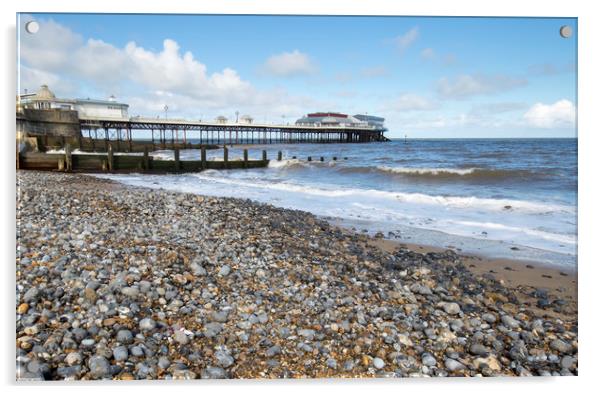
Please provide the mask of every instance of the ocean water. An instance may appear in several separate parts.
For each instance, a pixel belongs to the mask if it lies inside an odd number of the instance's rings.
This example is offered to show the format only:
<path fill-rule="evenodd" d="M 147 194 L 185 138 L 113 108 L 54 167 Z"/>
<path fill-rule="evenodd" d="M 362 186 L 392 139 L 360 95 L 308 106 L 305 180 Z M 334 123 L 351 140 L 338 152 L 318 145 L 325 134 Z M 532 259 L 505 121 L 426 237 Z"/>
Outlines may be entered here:
<path fill-rule="evenodd" d="M 282 207 L 309 211 L 340 225 L 373 234 L 380 231 L 388 238 L 406 242 L 454 248 L 464 252 L 497 257 L 520 259 L 566 266 L 576 265 L 577 242 L 577 139 L 425 139 L 364 144 L 335 144 L 259 145 L 249 147 L 249 157 L 259 159 L 264 148 L 270 159 L 275 159 L 278 151 L 282 151 L 285 161 L 271 161 L 269 168 L 248 170 L 206 171 L 201 173 L 172 175 L 100 175 L 128 184 L 217 196 L 248 198 Z M 180 152 L 181 160 L 199 160 L 200 150 L 186 150 Z M 242 148 L 231 147 L 230 160 L 242 157 Z M 160 151 L 152 154 L 162 158 L 173 158 L 172 151 Z M 223 153 L 219 151 L 208 151 L 208 158 L 221 160 Z"/>

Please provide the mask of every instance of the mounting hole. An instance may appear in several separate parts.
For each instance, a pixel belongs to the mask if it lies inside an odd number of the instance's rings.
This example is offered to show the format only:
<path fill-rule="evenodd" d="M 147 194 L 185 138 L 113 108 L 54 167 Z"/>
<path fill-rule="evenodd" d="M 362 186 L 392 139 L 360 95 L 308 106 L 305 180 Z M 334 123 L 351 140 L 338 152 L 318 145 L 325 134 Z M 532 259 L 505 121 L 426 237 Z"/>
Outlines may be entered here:
<path fill-rule="evenodd" d="M 573 32 L 571 27 L 567 25 L 565 25 L 560 28 L 560 33 L 561 37 L 566 38 L 567 38 L 571 37 Z"/>
<path fill-rule="evenodd" d="M 33 34 L 37 33 L 39 30 L 39 26 L 38 22 L 34 21 L 30 21 L 25 24 L 25 29 L 28 33 Z"/>

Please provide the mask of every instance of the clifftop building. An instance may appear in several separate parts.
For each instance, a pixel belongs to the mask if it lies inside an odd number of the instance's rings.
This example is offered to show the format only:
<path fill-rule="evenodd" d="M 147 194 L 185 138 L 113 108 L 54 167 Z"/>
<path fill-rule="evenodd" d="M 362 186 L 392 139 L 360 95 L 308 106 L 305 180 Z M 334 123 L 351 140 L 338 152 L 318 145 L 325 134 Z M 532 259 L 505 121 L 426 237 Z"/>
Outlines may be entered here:
<path fill-rule="evenodd" d="M 37 93 L 19 95 L 17 98 L 17 111 L 24 109 L 29 109 L 48 110 L 55 109 L 69 111 L 77 111 L 79 119 L 92 119 L 96 118 L 111 119 L 128 119 L 128 104 L 117 102 L 114 96 L 110 96 L 108 100 L 80 99 L 66 99 L 56 98 L 55 94 L 49 89 L 47 85 L 42 85 Z"/>

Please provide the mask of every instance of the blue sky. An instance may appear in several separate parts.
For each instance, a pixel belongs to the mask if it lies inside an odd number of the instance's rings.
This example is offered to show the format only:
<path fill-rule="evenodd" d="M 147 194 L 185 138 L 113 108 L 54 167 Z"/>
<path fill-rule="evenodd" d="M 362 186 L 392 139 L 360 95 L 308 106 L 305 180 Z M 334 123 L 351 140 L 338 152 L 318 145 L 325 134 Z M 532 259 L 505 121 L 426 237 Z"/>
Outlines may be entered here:
<path fill-rule="evenodd" d="M 112 94 L 130 105 L 130 115 L 156 116 L 167 103 L 171 117 L 208 119 L 221 114 L 233 118 L 235 111 L 252 114 L 258 122 L 291 122 L 305 113 L 318 110 L 384 115 L 391 136 L 432 137 L 575 137 L 576 89 L 576 19 L 512 18 L 340 17 L 314 16 L 255 16 L 28 14 L 20 17 L 20 89 L 36 90 L 41 83 L 47 83 L 57 96 L 105 98 Z M 40 22 L 40 31 L 33 35 L 24 32 L 23 25 L 32 18 Z M 567 40 L 559 35 L 561 25 L 571 25 L 575 34 Z"/>

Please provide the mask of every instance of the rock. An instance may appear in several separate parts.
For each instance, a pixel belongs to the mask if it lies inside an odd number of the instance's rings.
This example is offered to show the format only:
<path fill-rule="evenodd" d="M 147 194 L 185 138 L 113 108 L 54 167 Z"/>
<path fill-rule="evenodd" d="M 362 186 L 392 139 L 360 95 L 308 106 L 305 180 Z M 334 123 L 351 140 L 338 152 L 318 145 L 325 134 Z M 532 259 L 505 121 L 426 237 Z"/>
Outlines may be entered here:
<path fill-rule="evenodd" d="M 27 303 L 22 303 L 18 306 L 17 311 L 17 313 L 20 314 L 26 314 L 29 309 L 29 304 Z"/>
<path fill-rule="evenodd" d="M 113 358 L 117 361 L 123 361 L 127 359 L 129 354 L 127 348 L 124 346 L 118 346 L 113 348 L 112 352 L 113 354 Z"/>
<path fill-rule="evenodd" d="M 214 311 L 211 316 L 213 321 L 221 323 L 223 323 L 227 322 L 229 313 L 227 312 L 229 311 Z"/>
<path fill-rule="evenodd" d="M 224 277 L 228 275 L 230 273 L 231 269 L 229 265 L 223 265 L 220 269 L 218 273 L 220 276 Z"/>
<path fill-rule="evenodd" d="M 121 289 L 121 293 L 126 296 L 132 298 L 134 298 L 138 296 L 140 292 L 138 287 L 124 287 Z"/>
<path fill-rule="evenodd" d="M 188 344 L 189 340 L 188 336 L 181 330 L 176 330 L 173 335 L 174 340 L 179 343 L 179 344 L 184 345 Z"/>
<path fill-rule="evenodd" d="M 475 359 L 473 362 L 474 367 L 478 369 L 482 369 L 484 367 L 488 368 L 492 371 L 494 372 L 498 372 L 502 370 L 502 368 L 498 360 L 492 355 L 489 356 L 485 358 L 481 357 Z"/>
<path fill-rule="evenodd" d="M 210 366 L 201 371 L 201 378 L 206 379 L 223 379 L 227 378 L 227 376 L 226 372 L 223 368 Z"/>
<path fill-rule="evenodd" d="M 451 358 L 447 358 L 445 361 L 445 366 L 447 370 L 453 372 L 463 370 L 465 369 L 465 365 Z"/>
<path fill-rule="evenodd" d="M 128 330 L 125 329 L 117 331 L 116 340 L 121 343 L 124 344 L 131 344 L 134 340 L 132 332 Z"/>
<path fill-rule="evenodd" d="M 559 352 L 560 353 L 570 353 L 572 350 L 572 345 L 569 344 L 559 339 L 555 339 L 549 344 L 550 348 Z"/>
<path fill-rule="evenodd" d="M 447 303 L 443 303 L 442 307 L 444 311 L 448 314 L 453 315 L 460 314 L 461 310 L 460 306 L 456 303 L 452 302 L 445 302 Z"/>
<path fill-rule="evenodd" d="M 95 290 L 89 287 L 86 287 L 84 291 L 84 297 L 88 302 L 93 303 L 97 300 L 97 295 Z"/>
<path fill-rule="evenodd" d="M 206 324 L 203 329 L 203 333 L 206 337 L 211 338 L 215 337 L 216 336 L 222 331 L 223 327 L 221 323 L 214 322 Z"/>
<path fill-rule="evenodd" d="M 481 316 L 482 320 L 490 324 L 496 323 L 497 319 L 492 313 L 486 313 Z"/>
<path fill-rule="evenodd" d="M 160 357 L 158 361 L 158 367 L 164 370 L 168 369 L 171 364 L 170 360 L 166 357 Z"/>
<path fill-rule="evenodd" d="M 488 349 L 483 345 L 479 343 L 475 343 L 470 346 L 469 352 L 473 354 L 479 356 L 485 356 L 489 354 L 489 349 Z"/>
<path fill-rule="evenodd" d="M 575 362 L 575 360 L 573 357 L 569 356 L 565 356 L 561 359 L 560 363 L 561 367 L 567 369 L 573 368 L 572 367 Z"/>
<path fill-rule="evenodd" d="M 299 331 L 298 329 L 298 334 L 303 337 L 309 340 L 313 340 L 313 339 L 315 335 L 315 330 L 311 329 L 300 329 Z"/>
<path fill-rule="evenodd" d="M 100 378 L 108 376 L 110 373 L 110 364 L 106 358 L 102 356 L 92 356 L 88 361 L 88 366 L 90 370 L 90 375 L 95 378 Z"/>
<path fill-rule="evenodd" d="M 71 352 L 70 354 L 69 352 L 65 358 L 65 362 L 69 365 L 72 366 L 81 364 L 83 360 L 82 355 L 78 352 Z"/>
<path fill-rule="evenodd" d="M 511 329 L 515 329 L 520 327 L 520 323 L 512 317 L 508 315 L 504 315 L 503 317 L 502 315 L 501 321 L 505 326 Z"/>
<path fill-rule="evenodd" d="M 433 367 L 437 365 L 437 360 L 430 353 L 426 353 L 422 355 L 422 364 L 429 367 Z"/>
<path fill-rule="evenodd" d="M 32 287 L 26 292 L 25 293 L 22 298 L 24 302 L 28 303 L 32 302 L 36 302 L 40 296 L 40 292 L 39 291 L 36 287 Z"/>
<path fill-rule="evenodd" d="M 172 375 L 173 379 L 178 380 L 191 380 L 196 379 L 196 375 L 197 374 L 192 371 L 188 370 L 175 370 Z"/>
<path fill-rule="evenodd" d="M 270 358 L 281 353 L 281 347 L 277 345 L 275 345 L 267 349 L 266 354 L 266 356 Z"/>
<path fill-rule="evenodd" d="M 136 357 L 141 357 L 145 356 L 144 350 L 142 347 L 138 346 L 132 346 L 130 350 L 131 354 Z"/>
<path fill-rule="evenodd" d="M 373 364 L 376 369 L 380 369 L 384 368 L 385 364 L 385 363 L 381 358 L 377 357 L 376 356 L 373 360 Z"/>
<path fill-rule="evenodd" d="M 156 326 L 156 322 L 153 319 L 149 318 L 143 318 L 139 323 L 139 328 L 143 331 L 149 331 L 154 330 Z"/>
<path fill-rule="evenodd" d="M 222 367 L 226 368 L 230 366 L 234 363 L 234 358 L 230 356 L 230 354 L 223 350 L 218 350 L 214 355 L 218 365 Z"/>
<path fill-rule="evenodd" d="M 326 361 L 326 363 L 327 367 L 333 369 L 337 369 L 338 364 L 336 360 L 332 358 L 328 358 Z"/>

